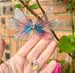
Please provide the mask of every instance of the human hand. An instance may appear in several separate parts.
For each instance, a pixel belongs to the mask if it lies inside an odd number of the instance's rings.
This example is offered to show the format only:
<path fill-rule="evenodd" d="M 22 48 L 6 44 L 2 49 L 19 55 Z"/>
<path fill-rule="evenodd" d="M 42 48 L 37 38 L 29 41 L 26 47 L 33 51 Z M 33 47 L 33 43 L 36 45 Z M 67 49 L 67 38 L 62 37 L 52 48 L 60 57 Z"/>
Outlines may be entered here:
<path fill-rule="evenodd" d="M 5 47 L 5 41 L 4 40 L 0 38 L 0 61 L 1 61 L 3 54 Z"/>
<path fill-rule="evenodd" d="M 55 61 L 51 61 L 47 66 L 46 68 L 42 69 L 43 66 L 51 55 L 52 55 L 57 45 L 56 41 L 54 40 L 53 39 L 53 35 L 51 34 L 46 34 L 48 35 L 41 37 L 43 38 L 36 36 L 38 35 L 34 35 L 21 49 L 17 52 L 15 56 L 14 56 L 9 60 L 8 61 L 3 63 L 3 64 L 0 65 L 0 69 L 1 73 L 12 73 L 10 72 L 15 73 L 34 73 L 34 70 L 32 70 L 32 63 L 34 59 L 35 58 L 36 58 L 38 65 L 38 73 L 52 73 L 56 66 L 56 62 Z M 51 37 L 50 39 L 48 38 Z M 1 54 L 1 50 L 0 52 Z M 41 72 L 40 70 L 41 68 Z"/>

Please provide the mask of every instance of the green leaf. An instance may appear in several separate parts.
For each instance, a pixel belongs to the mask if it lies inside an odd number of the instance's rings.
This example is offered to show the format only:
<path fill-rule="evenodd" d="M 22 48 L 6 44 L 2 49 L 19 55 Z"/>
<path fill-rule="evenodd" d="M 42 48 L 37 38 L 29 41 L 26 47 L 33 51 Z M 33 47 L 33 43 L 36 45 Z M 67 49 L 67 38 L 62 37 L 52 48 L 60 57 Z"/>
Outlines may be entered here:
<path fill-rule="evenodd" d="M 69 53 L 73 53 L 75 51 L 75 47 L 71 42 L 70 38 L 66 36 L 63 36 L 60 40 L 58 44 L 58 49 L 59 47 L 61 51 L 64 52 Z"/>
<path fill-rule="evenodd" d="M 72 5 L 71 6 L 71 1 L 66 5 L 66 9 L 70 9 Z"/>
<path fill-rule="evenodd" d="M 70 67 L 66 67 L 64 70 L 65 72 L 63 73 L 70 73 Z"/>
<path fill-rule="evenodd" d="M 34 4 L 28 7 L 31 9 L 38 9 L 39 8 L 38 4 Z"/>
<path fill-rule="evenodd" d="M 60 0 L 57 0 L 58 3 Z"/>
<path fill-rule="evenodd" d="M 69 37 L 71 41 L 75 41 L 75 40 L 74 36 L 70 35 L 67 37 Z"/>
<path fill-rule="evenodd" d="M 23 8 L 21 4 L 17 4 L 16 3 L 15 8 Z"/>
<path fill-rule="evenodd" d="M 63 60 L 59 62 L 61 63 L 61 68 L 63 68 L 67 63 L 67 62 Z"/>
<path fill-rule="evenodd" d="M 75 26 L 74 28 L 74 39 L 75 37 Z M 75 24 L 74 23 L 74 25 L 75 25 Z"/>
<path fill-rule="evenodd" d="M 74 36 L 70 35 L 69 36 L 69 37 L 71 41 L 72 44 L 75 45 L 75 40 Z"/>
<path fill-rule="evenodd" d="M 74 0 L 73 5 L 74 11 L 75 9 L 75 2 Z"/>

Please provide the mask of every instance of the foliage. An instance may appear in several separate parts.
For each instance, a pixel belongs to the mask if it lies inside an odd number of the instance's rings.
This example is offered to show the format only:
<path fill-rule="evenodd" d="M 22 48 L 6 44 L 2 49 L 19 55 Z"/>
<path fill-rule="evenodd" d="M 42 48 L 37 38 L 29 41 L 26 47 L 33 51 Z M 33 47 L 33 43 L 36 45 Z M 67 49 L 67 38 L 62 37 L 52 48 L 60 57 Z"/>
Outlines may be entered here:
<path fill-rule="evenodd" d="M 63 60 L 59 62 L 61 63 L 61 68 L 63 68 L 67 63 L 67 62 Z"/>
<path fill-rule="evenodd" d="M 15 7 L 16 8 L 22 8 L 24 7 L 20 4 L 16 4 Z"/>
<path fill-rule="evenodd" d="M 67 7 L 65 8 L 70 10 L 72 7 L 72 10 L 75 10 L 75 1 L 73 0 L 73 1 L 72 3 L 72 0 L 70 1 L 69 2 L 66 6 Z"/>
<path fill-rule="evenodd" d="M 60 40 L 58 46 L 62 52 L 71 53 L 73 53 L 75 51 L 75 47 L 72 43 L 71 41 L 73 41 L 73 40 L 72 36 L 71 38 L 66 36 L 63 36 Z"/>
<path fill-rule="evenodd" d="M 33 4 L 28 7 L 31 9 L 38 9 L 39 8 L 38 4 Z"/>
<path fill-rule="evenodd" d="M 65 73 L 75 73 L 74 65 L 75 61 L 74 58 L 75 60 L 75 55 L 74 57 L 75 53 L 75 25 L 73 19 L 73 11 L 75 11 L 75 0 L 70 0 L 66 6 L 66 9 L 70 11 L 71 20 L 72 30 L 72 35 L 60 37 L 62 38 L 59 40 L 58 48 L 59 47 L 61 52 L 66 52 L 72 59 L 72 65 L 71 63 L 69 68 L 66 68 L 64 69 Z"/>
<path fill-rule="evenodd" d="M 38 4 L 33 4 L 28 7 L 31 9 L 38 9 L 39 8 Z M 17 4 L 16 3 L 15 8 L 23 8 L 22 4 Z"/>

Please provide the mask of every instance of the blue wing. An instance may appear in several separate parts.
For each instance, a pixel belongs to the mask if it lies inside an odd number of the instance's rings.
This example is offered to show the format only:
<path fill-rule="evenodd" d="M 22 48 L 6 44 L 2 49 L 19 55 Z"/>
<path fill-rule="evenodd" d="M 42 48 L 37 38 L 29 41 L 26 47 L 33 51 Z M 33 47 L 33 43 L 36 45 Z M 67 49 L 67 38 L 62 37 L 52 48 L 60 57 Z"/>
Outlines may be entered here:
<path fill-rule="evenodd" d="M 45 32 L 42 25 L 40 24 L 35 24 L 35 32 L 39 35 L 43 35 Z"/>
<path fill-rule="evenodd" d="M 23 31 L 26 35 L 30 35 L 29 34 L 32 30 L 32 25 L 31 24 L 27 24 L 26 26 L 25 24 L 24 31 Z"/>

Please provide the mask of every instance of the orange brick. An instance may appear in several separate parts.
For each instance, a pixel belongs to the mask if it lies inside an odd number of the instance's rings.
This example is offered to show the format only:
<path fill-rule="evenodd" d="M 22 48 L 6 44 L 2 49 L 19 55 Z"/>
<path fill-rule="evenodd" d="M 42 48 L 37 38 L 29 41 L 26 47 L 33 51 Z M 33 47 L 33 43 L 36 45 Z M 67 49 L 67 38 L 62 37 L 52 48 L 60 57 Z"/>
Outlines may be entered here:
<path fill-rule="evenodd" d="M 54 13 L 60 13 L 64 14 L 66 11 L 65 6 L 60 6 L 59 8 L 59 4 L 58 6 L 53 6 Z"/>
<path fill-rule="evenodd" d="M 9 17 L 6 17 L 6 26 L 10 26 L 9 21 L 9 19 L 13 18 L 11 17 L 13 16 Z"/>
<path fill-rule="evenodd" d="M 73 34 L 70 32 L 65 32 L 62 34 L 67 36 Z"/>
<path fill-rule="evenodd" d="M 15 29 L 7 28 L 7 36 L 10 36 L 11 37 L 15 34 L 16 30 Z"/>
<path fill-rule="evenodd" d="M 12 54 L 13 57 L 14 53 L 15 55 L 18 50 L 18 40 L 17 40 L 13 38 L 11 40 L 11 46 L 12 50 L 11 48 Z"/>
<path fill-rule="evenodd" d="M 5 35 L 5 31 L 4 27 L 0 27 L 0 35 L 3 36 Z"/>
<path fill-rule="evenodd" d="M 70 23 L 71 22 L 70 19 L 70 14 L 69 13 L 67 14 L 62 14 L 58 15 L 60 14 L 54 14 L 52 17 L 49 13 L 49 16 L 48 14 L 49 20 L 58 18 L 58 20 L 59 18 L 62 24 L 63 22 L 66 23 Z M 67 22 L 67 20 L 68 20 L 68 21 Z"/>
<path fill-rule="evenodd" d="M 9 26 L 8 19 L 8 17 L 6 17 L 6 26 Z"/>
<path fill-rule="evenodd" d="M 66 6 L 67 2 L 68 4 L 70 0 L 64 0 Z"/>
<path fill-rule="evenodd" d="M 36 12 L 38 14 L 42 14 L 41 10 L 39 9 L 33 11 Z"/>
<path fill-rule="evenodd" d="M 67 53 L 63 52 L 64 53 L 59 53 L 59 49 L 57 49 L 57 54 L 56 59 L 59 61 L 64 60 L 68 62 L 69 61 L 69 57 Z"/>
<path fill-rule="evenodd" d="M 10 52 L 10 39 L 7 37 L 3 37 L 4 41 L 5 39 L 5 44 L 8 45 L 9 49 Z"/>
<path fill-rule="evenodd" d="M 49 8 L 49 7 L 53 7 L 55 13 L 63 13 L 66 12 L 66 9 L 65 9 L 65 3 L 61 3 L 61 4 L 60 3 L 56 3 L 54 0 L 44 0 L 44 1 L 42 0 L 42 1 L 40 1 L 40 3 L 44 10 L 47 10 L 47 8 Z M 45 6 L 43 7 L 43 6 Z M 46 8 L 46 7 L 48 7 Z M 44 7 L 45 7 L 45 8 Z"/>
<path fill-rule="evenodd" d="M 34 16 L 30 15 L 26 17 L 28 17 L 28 18 L 33 20 L 36 21 L 36 18 Z"/>
<path fill-rule="evenodd" d="M 55 3 L 54 2 L 53 0 L 42 0 L 40 1 L 39 1 L 42 6 L 49 6 Z"/>
<path fill-rule="evenodd" d="M 72 34 L 69 32 L 56 32 L 56 34 L 58 37 L 59 38 L 60 38 L 65 35 L 67 36 Z"/>
<path fill-rule="evenodd" d="M 20 41 L 20 47 L 22 47 L 26 42 L 27 41 Z"/>
<path fill-rule="evenodd" d="M 6 44 L 9 44 L 10 42 L 9 38 L 7 37 L 2 38 L 4 39 Z"/>

